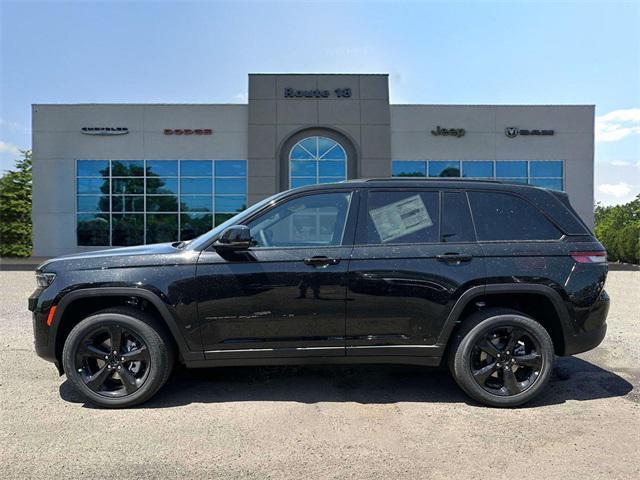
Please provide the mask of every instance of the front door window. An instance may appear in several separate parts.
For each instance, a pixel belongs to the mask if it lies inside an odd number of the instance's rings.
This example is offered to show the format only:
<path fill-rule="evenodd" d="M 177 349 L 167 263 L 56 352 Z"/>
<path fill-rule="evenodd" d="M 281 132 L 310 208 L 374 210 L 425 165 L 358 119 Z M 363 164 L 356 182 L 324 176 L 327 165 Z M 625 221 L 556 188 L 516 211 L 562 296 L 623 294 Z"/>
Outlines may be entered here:
<path fill-rule="evenodd" d="M 336 246 L 341 244 L 344 232 L 352 192 L 336 192 L 330 193 L 309 195 L 293 199 L 273 209 L 248 224 L 256 247 L 305 247 Z"/>

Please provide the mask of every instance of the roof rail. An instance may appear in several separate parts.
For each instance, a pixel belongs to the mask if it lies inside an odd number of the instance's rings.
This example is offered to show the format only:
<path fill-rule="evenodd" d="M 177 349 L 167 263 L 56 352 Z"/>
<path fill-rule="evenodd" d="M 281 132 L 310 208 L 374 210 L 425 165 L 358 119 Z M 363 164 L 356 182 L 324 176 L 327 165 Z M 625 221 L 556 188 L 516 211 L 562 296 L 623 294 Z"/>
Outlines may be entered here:
<path fill-rule="evenodd" d="M 491 179 L 470 179 L 462 177 L 383 177 L 379 178 L 370 178 L 359 180 L 364 182 L 383 181 L 409 181 L 436 182 L 451 181 L 481 183 L 494 183 L 498 184 L 509 183 L 501 180 Z"/>

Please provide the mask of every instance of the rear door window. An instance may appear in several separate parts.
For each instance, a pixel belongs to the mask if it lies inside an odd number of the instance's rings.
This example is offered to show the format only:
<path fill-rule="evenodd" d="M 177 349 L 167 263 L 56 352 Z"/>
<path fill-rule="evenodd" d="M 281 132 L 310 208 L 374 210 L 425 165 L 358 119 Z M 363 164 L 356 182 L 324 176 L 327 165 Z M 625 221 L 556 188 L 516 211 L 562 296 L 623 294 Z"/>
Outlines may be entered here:
<path fill-rule="evenodd" d="M 468 192 L 469 198 L 476 230 L 479 241 L 506 241 L 529 240 L 557 240 L 563 235 L 537 208 L 525 200 L 514 195 L 496 192 Z"/>
<path fill-rule="evenodd" d="M 366 228 L 366 243 L 371 245 L 386 244 L 430 243 L 439 241 L 439 193 L 434 191 L 425 192 L 415 191 L 371 191 L 368 197 Z"/>
<path fill-rule="evenodd" d="M 462 192 L 443 192 L 443 203 L 441 237 L 441 242 L 445 243 L 458 242 L 470 242 L 475 241 L 475 234 L 467 199 L 466 194 Z"/>

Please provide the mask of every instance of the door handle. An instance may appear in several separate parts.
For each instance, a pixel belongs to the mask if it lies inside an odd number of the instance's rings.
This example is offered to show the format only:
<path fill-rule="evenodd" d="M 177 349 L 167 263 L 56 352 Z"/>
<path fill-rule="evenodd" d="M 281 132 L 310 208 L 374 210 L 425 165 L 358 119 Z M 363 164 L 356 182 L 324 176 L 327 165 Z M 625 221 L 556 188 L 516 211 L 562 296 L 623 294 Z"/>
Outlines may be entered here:
<path fill-rule="evenodd" d="M 451 252 L 452 253 L 448 253 L 436 255 L 436 259 L 441 262 L 459 264 L 463 262 L 467 262 L 471 261 L 473 257 L 470 255 Z"/>
<path fill-rule="evenodd" d="M 303 259 L 304 263 L 311 266 L 318 267 L 326 267 L 330 265 L 335 265 L 340 263 L 341 258 L 331 258 L 324 256 L 315 256 Z"/>

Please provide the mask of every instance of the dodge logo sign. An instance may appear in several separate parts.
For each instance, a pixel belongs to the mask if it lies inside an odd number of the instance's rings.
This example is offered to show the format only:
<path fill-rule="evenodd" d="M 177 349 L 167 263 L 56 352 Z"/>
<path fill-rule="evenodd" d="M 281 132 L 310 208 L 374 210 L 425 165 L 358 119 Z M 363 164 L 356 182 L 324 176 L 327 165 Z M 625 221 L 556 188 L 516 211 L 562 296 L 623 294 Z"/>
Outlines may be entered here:
<path fill-rule="evenodd" d="M 538 129 L 520 129 L 516 127 L 506 127 L 505 130 L 505 135 L 509 138 L 514 138 L 519 135 L 524 136 L 547 136 L 554 135 L 554 130 L 550 130 L 548 129 L 544 130 Z"/>
<path fill-rule="evenodd" d="M 164 129 L 164 134 L 167 135 L 212 135 L 212 129 Z"/>
<path fill-rule="evenodd" d="M 81 133 L 89 135 L 106 136 L 121 135 L 128 134 L 130 130 L 126 127 L 81 127 Z"/>

